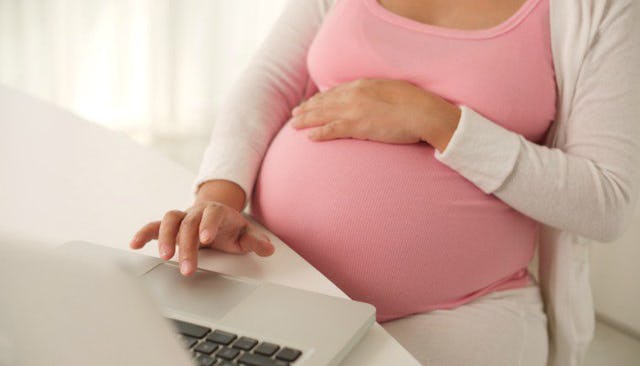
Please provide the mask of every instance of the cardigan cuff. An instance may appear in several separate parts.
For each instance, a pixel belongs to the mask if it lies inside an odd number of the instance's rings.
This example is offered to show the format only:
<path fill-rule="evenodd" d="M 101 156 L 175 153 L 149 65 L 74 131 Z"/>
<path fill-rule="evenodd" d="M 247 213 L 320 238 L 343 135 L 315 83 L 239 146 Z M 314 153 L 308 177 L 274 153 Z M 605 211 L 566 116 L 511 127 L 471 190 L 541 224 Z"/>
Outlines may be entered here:
<path fill-rule="evenodd" d="M 434 157 L 457 172 L 480 188 L 483 192 L 490 194 L 499 188 L 514 169 L 519 153 L 520 146 L 519 135 L 485 118 L 467 106 L 460 105 L 461 115 L 459 123 L 443 153 L 434 148 Z"/>

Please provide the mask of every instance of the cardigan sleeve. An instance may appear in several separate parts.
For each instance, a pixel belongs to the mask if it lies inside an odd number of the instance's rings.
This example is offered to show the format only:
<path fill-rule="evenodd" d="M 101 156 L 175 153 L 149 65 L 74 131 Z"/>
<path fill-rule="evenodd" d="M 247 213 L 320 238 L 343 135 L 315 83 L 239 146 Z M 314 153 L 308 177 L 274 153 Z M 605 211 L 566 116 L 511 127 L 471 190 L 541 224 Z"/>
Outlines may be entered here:
<path fill-rule="evenodd" d="M 583 61 L 579 74 L 569 116 L 564 122 L 566 142 L 553 148 L 536 144 L 515 133 L 500 126 L 464 105 L 460 106 L 462 111 L 460 122 L 445 150 L 434 154 L 436 159 L 458 172 L 488 194 L 493 194 L 511 207 L 544 224 L 603 242 L 613 241 L 622 235 L 630 222 L 638 196 L 640 161 L 640 46 L 637 14 L 623 6 L 620 11 L 610 15 L 601 23 L 593 42 Z"/>
<path fill-rule="evenodd" d="M 307 51 L 321 24 L 323 18 L 333 0 L 288 0 L 282 12 L 265 40 L 225 97 L 218 115 L 194 185 L 195 192 L 202 183 L 210 180 L 221 179 L 236 183 L 245 191 L 245 207 L 249 202 L 260 165 L 269 143 L 284 123 L 291 115 L 291 110 L 302 101 L 308 88 L 314 87 L 310 80 L 306 64 Z"/>

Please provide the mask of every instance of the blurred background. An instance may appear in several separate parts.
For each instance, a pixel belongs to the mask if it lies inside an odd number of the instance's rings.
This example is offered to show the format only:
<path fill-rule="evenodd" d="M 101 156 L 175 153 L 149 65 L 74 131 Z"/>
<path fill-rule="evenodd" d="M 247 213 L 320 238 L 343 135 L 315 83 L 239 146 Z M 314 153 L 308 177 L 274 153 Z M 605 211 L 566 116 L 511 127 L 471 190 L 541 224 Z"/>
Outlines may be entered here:
<path fill-rule="evenodd" d="M 222 98 L 255 51 L 282 10 L 286 0 L 0 0 L 0 83 L 39 97 L 113 130 L 122 131 L 141 143 L 162 149 L 184 164 L 194 167 L 193 159 L 202 153 Z"/>
<path fill-rule="evenodd" d="M 41 98 L 110 129 L 122 132 L 141 144 L 157 149 L 195 172 L 198 166 L 222 99 L 260 44 L 277 18 L 287 0 L 0 0 L 0 83 Z M 627 234 L 615 243 L 603 244 L 595 243 L 591 252 L 591 274 L 598 319 L 596 338 L 586 365 L 640 365 L 640 273 L 637 269 L 640 258 L 640 225 L 632 225 Z M 640 224 L 640 211 L 635 214 Z"/>

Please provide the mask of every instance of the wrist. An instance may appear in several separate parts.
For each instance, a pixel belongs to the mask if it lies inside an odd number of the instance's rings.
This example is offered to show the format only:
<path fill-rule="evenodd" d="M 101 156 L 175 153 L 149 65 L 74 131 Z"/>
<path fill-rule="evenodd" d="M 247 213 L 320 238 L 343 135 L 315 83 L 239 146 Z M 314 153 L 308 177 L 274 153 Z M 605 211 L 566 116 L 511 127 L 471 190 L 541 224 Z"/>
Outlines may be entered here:
<path fill-rule="evenodd" d="M 219 202 L 231 207 L 240 212 L 243 208 L 246 197 L 243 189 L 236 183 L 226 180 L 219 179 L 205 182 L 199 186 L 196 195 L 196 202 L 211 201 Z"/>
<path fill-rule="evenodd" d="M 461 116 L 461 111 L 459 107 L 451 103 L 445 102 L 445 106 L 435 116 L 431 111 L 431 115 L 428 119 L 428 122 L 424 123 L 424 127 L 421 135 L 421 141 L 424 141 L 431 145 L 436 149 L 441 152 L 445 150 L 455 131 L 459 123 Z"/>

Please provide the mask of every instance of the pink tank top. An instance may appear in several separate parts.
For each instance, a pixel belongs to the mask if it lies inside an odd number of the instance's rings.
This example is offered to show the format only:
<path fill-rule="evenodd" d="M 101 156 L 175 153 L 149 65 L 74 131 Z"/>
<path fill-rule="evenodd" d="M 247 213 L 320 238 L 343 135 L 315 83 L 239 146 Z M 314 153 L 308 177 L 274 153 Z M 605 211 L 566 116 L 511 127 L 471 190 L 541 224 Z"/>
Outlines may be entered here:
<path fill-rule="evenodd" d="M 529 280 L 526 268 L 533 256 L 538 223 L 508 206 L 493 195 L 488 195 L 457 173 L 434 158 L 434 148 L 426 144 L 397 145 L 352 139 L 314 142 L 306 137 L 306 130 L 294 130 L 287 121 L 272 142 L 261 165 L 252 202 L 252 214 L 352 298 L 375 305 L 379 322 L 430 310 L 452 308 L 492 291 L 524 286 Z M 375 0 L 338 0 L 326 16 L 308 52 L 307 65 L 312 79 L 321 91 L 358 78 L 382 78 L 407 80 L 454 103 L 468 106 L 498 124 L 535 142 L 541 143 L 555 113 L 556 90 L 550 43 L 549 0 L 528 0 L 507 20 L 495 27 L 481 30 L 456 30 L 424 24 L 391 12 Z"/>

